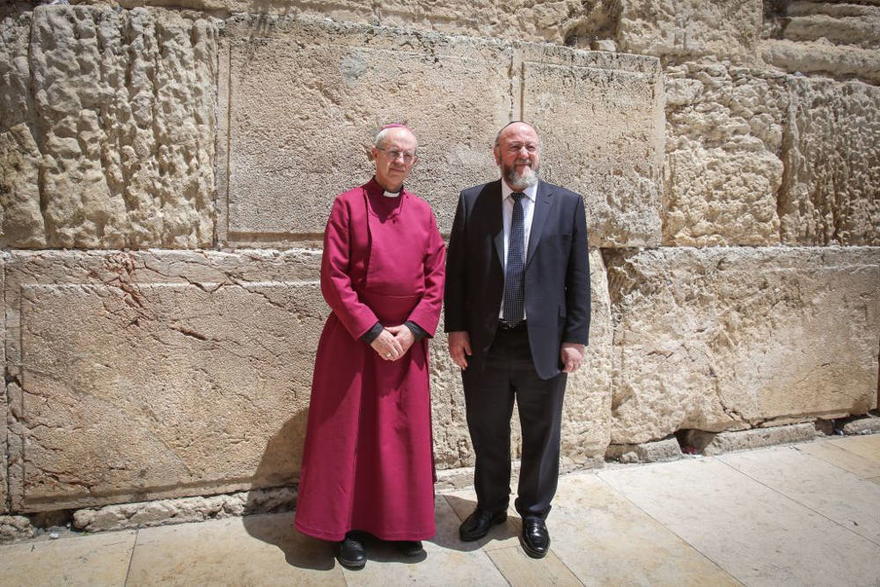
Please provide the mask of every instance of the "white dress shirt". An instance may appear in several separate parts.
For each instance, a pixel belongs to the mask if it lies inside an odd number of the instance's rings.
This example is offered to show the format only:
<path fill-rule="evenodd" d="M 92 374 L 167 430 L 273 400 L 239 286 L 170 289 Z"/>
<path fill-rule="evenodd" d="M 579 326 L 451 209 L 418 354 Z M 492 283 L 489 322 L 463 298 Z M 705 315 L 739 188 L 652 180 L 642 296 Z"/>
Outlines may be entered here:
<path fill-rule="evenodd" d="M 502 178 L 501 185 L 503 232 L 503 268 L 506 269 L 514 201 L 510 194 L 514 192 Z M 525 262 L 527 257 L 530 232 L 535 206 L 537 187 L 537 183 L 521 191 L 527 196 L 520 201 L 523 209 L 524 234 L 523 253 Z M 504 305 L 503 298 L 498 316 L 503 318 L 503 309 Z M 527 318 L 524 309 L 523 319 Z"/>

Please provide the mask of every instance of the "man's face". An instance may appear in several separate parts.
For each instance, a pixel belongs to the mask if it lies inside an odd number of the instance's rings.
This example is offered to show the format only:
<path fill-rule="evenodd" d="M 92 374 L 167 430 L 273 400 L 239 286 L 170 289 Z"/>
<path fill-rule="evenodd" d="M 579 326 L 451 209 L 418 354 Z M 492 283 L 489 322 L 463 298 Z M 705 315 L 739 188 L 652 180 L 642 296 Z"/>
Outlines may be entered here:
<path fill-rule="evenodd" d="M 512 189 L 521 190 L 537 183 L 540 166 L 540 142 L 536 132 L 531 126 L 521 123 L 515 123 L 504 129 L 499 137 L 498 143 L 494 149 L 495 159 L 501 170 L 502 175 Z"/>
<path fill-rule="evenodd" d="M 392 128 L 387 133 L 379 146 L 371 148 L 376 170 L 376 179 L 386 190 L 397 191 L 408 176 L 417 159 L 416 155 L 417 141 L 414 135 L 408 130 L 404 128 Z"/>

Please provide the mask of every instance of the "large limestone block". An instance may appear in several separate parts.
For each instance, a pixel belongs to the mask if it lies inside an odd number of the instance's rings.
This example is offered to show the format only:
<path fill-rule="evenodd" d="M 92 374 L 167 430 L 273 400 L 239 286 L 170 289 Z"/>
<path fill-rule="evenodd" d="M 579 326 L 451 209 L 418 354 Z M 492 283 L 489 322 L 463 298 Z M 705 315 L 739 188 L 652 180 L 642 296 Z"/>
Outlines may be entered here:
<path fill-rule="evenodd" d="M 373 170 L 365 154 L 375 128 L 388 121 L 406 120 L 420 138 L 420 160 L 407 185 L 432 204 L 443 232 L 449 231 L 459 190 L 499 177 L 490 149 L 498 129 L 512 119 L 525 118 L 535 123 L 544 137 L 546 177 L 584 193 L 590 213 L 592 246 L 658 244 L 663 134 L 662 88 L 658 61 L 654 58 L 424 33 L 406 30 L 267 16 L 261 19 L 241 16 L 230 21 L 228 59 L 222 60 L 228 87 L 221 81 L 221 93 L 228 96 L 228 161 L 218 161 L 220 175 L 228 173 L 220 238 L 231 243 L 311 238 L 321 233 L 334 195 L 366 180 Z"/>
<path fill-rule="evenodd" d="M 3 208 L 3 244 L 15 247 L 187 247 L 211 245 L 214 231 L 213 209 L 217 46 L 217 20 L 185 17 L 181 13 L 142 9 L 128 11 L 89 6 L 37 6 L 31 14 L 5 17 L 0 25 L 0 99 L 3 113 L 0 119 L 0 202 Z"/>
<path fill-rule="evenodd" d="M 657 245 L 660 241 L 660 198 L 664 140 L 663 117 L 663 87 L 657 59 L 631 55 L 573 51 L 549 46 L 528 45 L 521 48 L 521 88 L 522 118 L 534 123 L 541 133 L 543 142 L 542 167 L 545 178 L 583 194 L 586 202 L 591 245 L 604 247 Z"/>
<path fill-rule="evenodd" d="M 323 18 L 381 26 L 403 26 L 432 31 L 477 36 L 563 43 L 573 37 L 590 35 L 608 39 L 612 36 L 618 13 L 614 2 L 605 1 L 584 3 L 580 0 L 485 0 L 478 2 L 467 0 L 387 0 L 380 3 L 360 0 L 96 0 L 72 0 L 71 3 L 83 2 L 117 4 L 124 7 L 155 6 L 183 7 L 210 11 L 219 15 L 238 13 L 289 15 Z"/>
<path fill-rule="evenodd" d="M 612 374 L 611 311 L 605 267 L 599 249 L 590 252 L 592 321 L 589 344 L 582 370 L 568 378 L 563 415 L 561 448 L 563 465 L 567 467 L 579 467 L 604 454 L 610 440 L 611 378 Z M 441 332 L 431 343 L 431 386 L 433 413 L 434 454 L 438 469 L 449 469 L 473 466 L 473 452 L 467 427 L 464 397 L 459 370 L 448 356 L 446 335 Z M 520 458 L 518 412 L 513 415 L 511 451 L 514 459 Z"/>
<path fill-rule="evenodd" d="M 762 21 L 762 0 L 724 0 L 709 2 L 702 0 L 622 0 L 617 35 L 618 43 L 622 51 L 674 58 L 706 56 L 714 56 L 741 62 L 749 62 L 755 59 Z"/>
<path fill-rule="evenodd" d="M 241 490 L 293 483 L 299 466 L 317 337 L 327 313 L 316 282 L 319 253 L 306 251 L 176 252 L 152 250 L 140 253 L 96 252 L 14 253 L 8 260 L 6 275 L 8 375 L 18 384 L 10 384 L 10 492 L 14 511 L 39 511 Z"/>
<path fill-rule="evenodd" d="M 839 82 L 830 80 L 793 77 L 789 81 L 793 104 L 787 127 L 785 146 L 786 176 L 778 197 L 783 242 L 793 244 L 811 244 L 880 245 L 880 88 L 857 81 Z"/>
<path fill-rule="evenodd" d="M 818 73 L 832 77 L 845 78 L 858 77 L 875 83 L 880 80 L 880 55 L 876 50 L 880 45 L 880 5 L 868 6 L 866 2 L 854 3 L 842 3 L 798 1 L 789 3 L 776 3 L 775 10 L 766 14 L 764 38 L 759 47 L 764 61 L 789 72 Z"/>
<path fill-rule="evenodd" d="M 490 151 L 496 131 L 514 115 L 509 76 L 512 54 L 510 46 L 498 42 L 304 19 L 239 17 L 229 22 L 229 160 L 228 209 L 223 227 L 228 237 L 309 235 L 322 233 L 334 195 L 368 180 L 373 170 L 366 154 L 374 131 L 385 122 L 406 121 L 420 139 L 420 160 L 407 186 L 432 204 L 444 232 L 449 230 L 459 190 L 498 176 Z"/>
<path fill-rule="evenodd" d="M 663 243 L 671 245 L 690 246 L 745 245 L 770 245 L 779 243 L 779 220 L 777 212 L 777 194 L 783 181 L 784 167 L 780 158 L 789 103 L 789 94 L 785 75 L 717 64 L 687 63 L 666 68 L 666 81 L 666 165 L 664 171 Z"/>
<path fill-rule="evenodd" d="M 760 46 L 761 56 L 764 61 L 787 72 L 813 73 L 845 78 L 856 77 L 875 83 L 880 83 L 880 55 L 876 49 L 870 49 L 849 45 L 835 45 L 824 40 L 801 42 L 784 39 L 769 39 L 761 42 Z"/>
<path fill-rule="evenodd" d="M 598 249 L 590 252 L 591 310 L 590 343 L 586 350 L 586 358 L 581 369 L 568 378 L 564 403 L 561 446 L 563 465 L 575 466 L 589 462 L 593 458 L 603 456 L 611 440 L 611 415 L 613 360 L 613 336 L 612 313 L 606 269 L 601 253 Z"/>
<path fill-rule="evenodd" d="M 865 412 L 877 405 L 878 339 L 880 332 L 880 248 L 681 248 L 637 251 L 615 251 L 607 255 L 610 293 L 615 320 L 614 338 L 615 354 L 612 413 L 612 443 L 636 443 L 663 438 L 681 428 L 713 431 L 747 428 L 775 421 L 787 422 L 818 416 L 831 417 Z"/>

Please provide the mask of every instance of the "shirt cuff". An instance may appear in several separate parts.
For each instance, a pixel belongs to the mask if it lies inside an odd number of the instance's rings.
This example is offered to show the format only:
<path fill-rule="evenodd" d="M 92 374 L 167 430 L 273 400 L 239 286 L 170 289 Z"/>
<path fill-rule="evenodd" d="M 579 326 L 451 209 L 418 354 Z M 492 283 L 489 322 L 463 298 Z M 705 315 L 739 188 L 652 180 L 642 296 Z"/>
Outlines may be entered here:
<path fill-rule="evenodd" d="M 378 322 L 359 338 L 365 343 L 370 344 L 381 334 L 384 329 L 381 323 Z"/>
<path fill-rule="evenodd" d="M 428 333 L 414 322 L 409 320 L 404 323 L 411 331 L 416 341 L 418 341 L 424 338 L 428 337 Z"/>

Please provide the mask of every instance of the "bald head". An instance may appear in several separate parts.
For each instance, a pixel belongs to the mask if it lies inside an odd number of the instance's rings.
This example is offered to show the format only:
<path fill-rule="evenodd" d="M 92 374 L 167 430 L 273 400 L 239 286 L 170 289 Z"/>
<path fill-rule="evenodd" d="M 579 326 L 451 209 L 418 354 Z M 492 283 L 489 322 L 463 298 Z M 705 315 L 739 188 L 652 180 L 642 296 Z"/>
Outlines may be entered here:
<path fill-rule="evenodd" d="M 540 166 L 540 140 L 533 126 L 521 121 L 514 121 L 505 126 L 498 132 L 493 152 L 503 178 L 510 188 L 516 191 L 521 191 L 537 183 Z"/>
<path fill-rule="evenodd" d="M 512 121 L 501 128 L 496 135 L 494 146 L 497 146 L 502 138 L 503 135 L 527 129 L 531 130 L 540 145 L 540 140 L 534 127 L 528 123 L 521 121 Z"/>
<path fill-rule="evenodd" d="M 375 136 L 373 141 L 374 147 L 380 148 L 384 148 L 386 142 L 397 137 L 406 137 L 414 142 L 414 150 L 417 146 L 417 140 L 413 132 L 407 127 L 401 124 L 388 124 L 390 125 L 383 126 Z"/>

